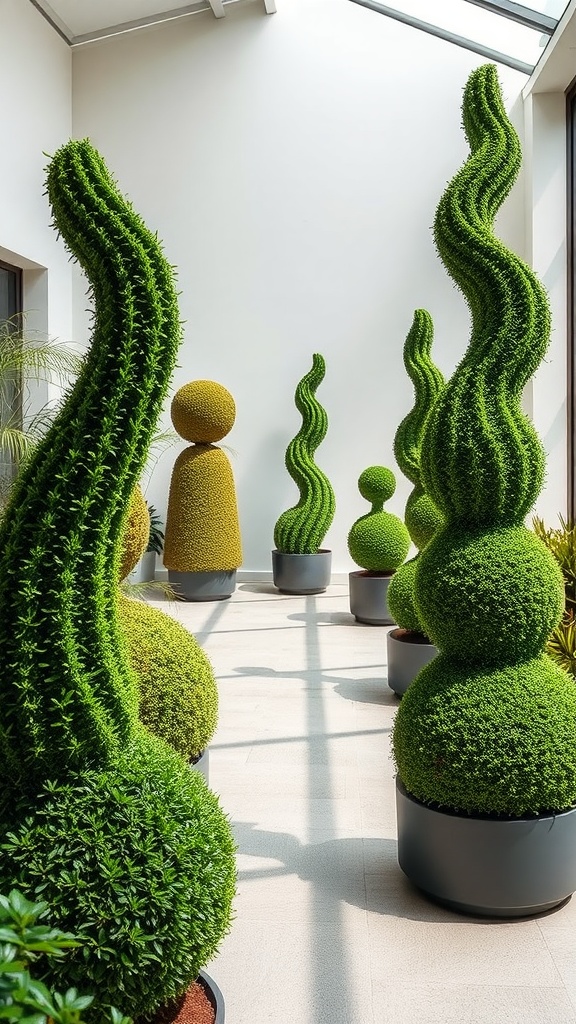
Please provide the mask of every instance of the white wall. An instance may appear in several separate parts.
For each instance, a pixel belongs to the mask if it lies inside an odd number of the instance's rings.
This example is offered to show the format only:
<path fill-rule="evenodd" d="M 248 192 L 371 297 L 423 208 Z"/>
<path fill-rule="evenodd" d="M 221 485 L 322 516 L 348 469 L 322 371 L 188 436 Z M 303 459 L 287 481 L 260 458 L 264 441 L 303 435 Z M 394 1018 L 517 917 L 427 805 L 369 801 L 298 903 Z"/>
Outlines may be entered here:
<path fill-rule="evenodd" d="M 50 223 L 51 216 L 45 192 L 45 169 L 50 155 L 71 136 L 71 76 L 72 66 L 70 49 L 31 5 L 23 0 L 2 0 L 0 7 L 0 135 L 2 139 L 2 168 L 0 178 L 0 258 L 24 268 L 24 307 L 29 328 L 66 340 L 72 339 L 71 271 L 67 256 Z"/>
<path fill-rule="evenodd" d="M 218 380 L 234 394 L 238 419 L 227 441 L 236 453 L 232 460 L 238 490 L 246 571 L 269 572 L 274 522 L 297 498 L 296 488 L 284 467 L 284 449 L 301 424 L 293 400 L 296 383 L 309 370 L 313 351 L 324 354 L 328 373 L 317 394 L 329 415 L 329 432 L 315 458 L 336 489 L 337 513 L 325 544 L 333 549 L 333 572 L 352 570 L 345 539 L 353 521 L 368 510 L 355 485 L 362 469 L 375 462 L 393 466 L 392 444 L 397 425 L 412 406 L 412 386 L 403 369 L 402 349 L 415 307 L 429 308 L 436 325 L 435 360 L 448 375 L 468 343 L 467 307 L 435 255 L 431 229 L 436 205 L 447 182 L 467 156 L 460 111 L 462 89 L 471 70 L 483 61 L 474 54 L 401 25 L 344 0 L 282 0 L 277 15 L 265 16 L 260 3 L 231 10 L 219 21 L 207 13 L 76 49 L 73 59 L 73 134 L 90 137 L 147 224 L 161 234 L 169 260 L 178 267 L 185 340 L 173 388 L 198 377 Z M 524 245 L 523 194 L 517 188 L 502 216 L 498 231 L 517 249 Z M 152 477 L 147 496 L 163 512 L 175 450 L 165 454 Z M 500 75 L 508 107 L 520 128 L 523 114 L 518 99 L 526 77 L 502 67 Z M 411 485 L 398 473 L 398 490 L 389 508 L 401 515 Z M 78 334 L 85 323 L 83 291 L 75 303 Z"/>

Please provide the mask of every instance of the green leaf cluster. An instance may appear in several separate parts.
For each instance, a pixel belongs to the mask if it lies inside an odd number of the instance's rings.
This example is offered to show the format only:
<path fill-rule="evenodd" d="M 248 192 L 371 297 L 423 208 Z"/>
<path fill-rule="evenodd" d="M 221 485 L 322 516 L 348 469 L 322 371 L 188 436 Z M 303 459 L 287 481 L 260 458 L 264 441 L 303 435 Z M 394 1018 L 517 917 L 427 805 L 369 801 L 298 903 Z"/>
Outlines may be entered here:
<path fill-rule="evenodd" d="M 279 552 L 294 554 L 317 553 L 335 515 L 335 497 L 330 482 L 314 461 L 314 454 L 327 432 L 328 421 L 326 412 L 316 398 L 316 391 L 325 376 L 325 360 L 320 354 L 314 354 L 311 370 L 298 383 L 295 394 L 295 404 L 302 417 L 302 426 L 287 448 L 285 458 L 286 469 L 298 487 L 300 497 L 297 504 L 284 512 L 277 520 L 274 530 L 274 544 Z"/>

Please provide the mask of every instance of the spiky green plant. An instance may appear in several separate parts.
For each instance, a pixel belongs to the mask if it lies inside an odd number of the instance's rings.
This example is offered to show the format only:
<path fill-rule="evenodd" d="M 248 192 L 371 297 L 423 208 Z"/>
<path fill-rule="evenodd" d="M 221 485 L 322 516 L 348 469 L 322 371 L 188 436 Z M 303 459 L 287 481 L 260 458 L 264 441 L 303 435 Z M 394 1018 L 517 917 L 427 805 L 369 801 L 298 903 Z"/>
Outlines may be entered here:
<path fill-rule="evenodd" d="M 234 881 L 234 848 L 227 820 L 200 776 L 139 724 L 135 681 L 128 665 L 116 612 L 121 536 L 130 495 L 144 465 L 152 433 L 167 390 L 181 334 L 173 273 L 156 238 L 120 194 L 103 161 L 87 139 L 66 143 L 49 162 L 47 185 L 55 226 L 91 281 L 95 307 L 93 341 L 76 384 L 59 416 L 16 481 L 0 530 L 0 641 L 4 665 L 0 678 L 0 826 L 5 837 L 0 858 L 0 887 L 18 886 L 30 899 L 41 893 L 52 908 L 57 927 L 77 931 L 84 946 L 51 968 L 50 984 L 90 987 L 101 1006 L 111 1004 L 134 1016 L 145 1015 L 186 988 L 214 952 L 229 923 Z"/>
<path fill-rule="evenodd" d="M 295 404 L 302 417 L 302 427 L 287 447 L 285 459 L 286 468 L 298 487 L 300 498 L 297 504 L 284 512 L 275 523 L 274 541 L 277 551 L 293 554 L 317 553 L 335 515 L 335 497 L 330 482 L 314 461 L 314 453 L 326 435 L 328 423 L 327 414 L 316 398 L 316 391 L 325 375 L 325 360 L 320 354 L 314 354 L 312 368 L 298 383 L 295 394 Z"/>
<path fill-rule="evenodd" d="M 435 400 L 444 384 L 443 375 L 429 357 L 433 339 L 433 323 L 430 315 L 425 309 L 416 309 L 404 346 L 404 365 L 413 384 L 415 399 L 413 407 L 397 428 L 394 443 L 394 453 L 399 467 L 414 486 L 408 498 L 405 509 L 405 522 L 412 541 L 419 550 L 424 548 L 441 524 L 442 518 L 437 508 L 423 487 L 420 468 L 421 447 L 426 421 Z M 414 582 L 418 553 L 398 568 L 389 586 L 388 595 L 389 607 L 394 620 L 401 628 L 422 634 L 424 630 L 415 603 Z"/>
<path fill-rule="evenodd" d="M 371 573 L 393 573 L 406 557 L 410 544 L 410 537 L 405 525 L 399 518 L 383 508 L 385 502 L 393 496 L 396 485 L 395 477 L 391 470 L 383 466 L 371 466 L 364 470 L 359 477 L 358 486 L 361 494 L 372 506 L 370 511 L 355 521 L 348 534 L 348 548 L 351 556 L 358 565 Z"/>
<path fill-rule="evenodd" d="M 468 301 L 472 319 L 470 345 L 451 380 L 433 405 L 422 444 L 421 464 L 424 487 L 444 516 L 444 524 L 420 555 L 416 575 L 416 602 L 427 634 L 441 652 L 418 676 L 403 698 L 394 726 L 394 753 L 399 774 L 408 791 L 420 800 L 464 812 L 517 817 L 567 809 L 576 802 L 576 686 L 543 651 L 563 609 L 563 589 L 560 569 L 545 545 L 523 523 L 543 483 L 544 455 L 538 437 L 521 408 L 521 392 L 546 351 L 549 334 L 549 312 L 546 294 L 532 271 L 493 235 L 494 218 L 517 175 L 521 160 L 519 140 L 505 112 L 495 65 L 483 65 L 471 74 L 464 91 L 463 121 L 471 153 L 440 199 L 435 220 L 435 240 L 440 257 Z"/>
<path fill-rule="evenodd" d="M 548 641 L 547 651 L 553 660 L 573 676 L 576 675 L 576 524 L 560 517 L 560 528 L 547 527 L 540 517 L 534 516 L 532 522 L 534 532 L 543 541 L 558 563 L 562 572 L 564 584 L 564 612 L 561 622 L 553 629 Z"/>

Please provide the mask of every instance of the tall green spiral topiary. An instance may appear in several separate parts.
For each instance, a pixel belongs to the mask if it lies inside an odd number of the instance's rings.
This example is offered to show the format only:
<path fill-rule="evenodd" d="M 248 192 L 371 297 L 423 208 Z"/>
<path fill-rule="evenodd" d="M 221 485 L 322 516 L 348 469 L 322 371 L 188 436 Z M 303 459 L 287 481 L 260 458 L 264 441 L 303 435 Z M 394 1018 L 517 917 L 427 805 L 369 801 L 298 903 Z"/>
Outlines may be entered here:
<path fill-rule="evenodd" d="M 325 362 L 321 354 L 314 354 L 312 368 L 300 381 L 295 391 L 295 403 L 302 417 L 302 427 L 288 446 L 285 458 L 286 468 L 299 489 L 300 499 L 297 505 L 285 511 L 277 520 L 274 531 L 274 542 L 277 550 L 284 553 L 299 554 L 314 553 L 318 551 L 334 517 L 335 509 L 334 492 L 327 478 L 314 462 L 314 453 L 325 436 L 327 429 L 327 414 L 316 398 L 315 393 L 325 374 Z"/>
<path fill-rule="evenodd" d="M 134 1016 L 145 1015 L 185 989 L 213 953 L 229 924 L 234 881 L 234 848 L 227 820 L 200 776 L 138 724 L 136 690 L 117 622 L 116 599 L 121 552 L 119 543 L 132 490 L 145 462 L 149 442 L 168 387 L 181 334 L 173 275 L 157 240 L 118 191 L 100 156 L 86 139 L 65 144 L 49 162 L 47 184 L 55 225 L 92 283 L 95 307 L 93 342 L 81 374 L 59 416 L 18 479 L 0 528 L 0 641 L 4 658 L 0 682 L 0 825 L 4 839 L 0 859 L 0 888 L 16 885 L 32 899 L 39 894 L 51 905 L 58 927 L 78 931 L 85 945 L 51 966 L 48 980 L 57 986 L 91 987 L 101 1005 L 109 1003 Z"/>
<path fill-rule="evenodd" d="M 518 139 L 504 109 L 495 66 L 486 64 L 471 74 L 464 92 L 463 120 L 472 153 L 442 195 L 435 221 L 435 238 L 439 255 L 468 301 L 472 318 L 471 344 L 451 380 L 434 404 L 423 441 L 421 463 L 424 486 L 444 516 L 444 525 L 421 553 L 416 574 L 416 601 L 427 633 L 441 653 L 417 678 L 402 699 L 394 729 L 394 752 L 400 776 L 409 792 L 421 800 L 464 812 L 517 817 L 567 809 L 576 802 L 576 690 L 571 679 L 543 653 L 548 636 L 562 613 L 563 591 L 560 570 L 542 542 L 522 524 L 543 482 L 544 458 L 540 442 L 520 406 L 522 389 L 547 349 L 550 315 L 545 292 L 531 270 L 493 235 L 493 221 L 518 172 L 521 157 Z"/>
<path fill-rule="evenodd" d="M 406 503 L 405 522 L 412 541 L 419 550 L 425 547 L 441 524 L 442 518 L 436 506 L 424 489 L 421 478 L 420 464 L 422 440 L 427 419 L 434 403 L 444 384 L 443 375 L 429 357 L 433 339 L 433 323 L 430 315 L 425 309 L 417 309 L 414 314 L 412 326 L 406 338 L 404 348 L 404 365 L 414 387 L 415 399 L 414 406 L 400 424 L 395 435 L 394 450 L 397 463 L 404 474 L 414 485 Z M 393 619 L 401 628 L 423 634 L 424 630 L 415 604 L 414 585 L 418 554 L 399 567 L 392 580 L 388 592 L 388 602 Z"/>

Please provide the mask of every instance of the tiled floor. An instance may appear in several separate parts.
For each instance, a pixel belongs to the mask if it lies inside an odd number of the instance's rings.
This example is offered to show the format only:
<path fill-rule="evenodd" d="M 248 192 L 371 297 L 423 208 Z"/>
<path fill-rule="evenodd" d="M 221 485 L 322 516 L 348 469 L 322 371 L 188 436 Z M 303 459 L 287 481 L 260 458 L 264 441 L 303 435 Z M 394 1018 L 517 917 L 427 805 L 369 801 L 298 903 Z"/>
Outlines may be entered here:
<path fill-rule="evenodd" d="M 358 625 L 349 613 L 347 585 L 332 585 L 325 594 L 311 597 L 281 596 L 270 583 L 240 583 L 230 601 L 196 604 L 159 604 L 193 632 L 210 656 L 220 686 L 220 724 L 210 751 L 210 783 L 231 819 L 238 844 L 238 890 L 235 922 L 216 959 L 206 968 L 224 992 L 227 1024 L 540 1024 L 576 1024 L 576 898 L 546 916 L 512 922 L 463 917 L 432 904 L 412 888 L 397 866 L 393 769 L 389 752 L 390 730 L 398 701 L 386 684 L 386 628 Z"/>

